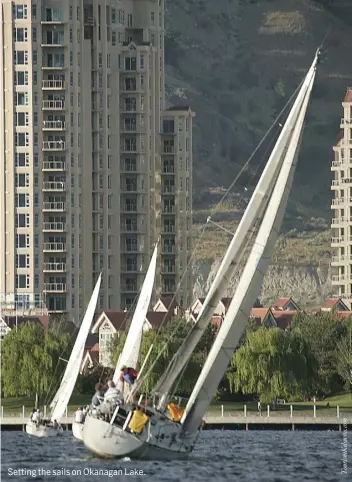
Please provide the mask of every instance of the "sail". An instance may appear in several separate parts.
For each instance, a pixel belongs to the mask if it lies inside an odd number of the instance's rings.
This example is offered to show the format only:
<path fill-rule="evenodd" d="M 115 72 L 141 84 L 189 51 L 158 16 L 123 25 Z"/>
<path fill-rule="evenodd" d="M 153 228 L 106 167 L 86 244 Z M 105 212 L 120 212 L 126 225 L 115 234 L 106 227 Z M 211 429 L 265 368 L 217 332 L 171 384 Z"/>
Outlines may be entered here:
<path fill-rule="evenodd" d="M 184 367 L 187 363 L 210 321 L 215 309 L 224 293 L 243 255 L 248 234 L 262 215 L 272 192 L 274 184 L 283 161 L 283 153 L 294 128 L 302 103 L 309 88 L 311 79 L 314 73 L 316 61 L 316 57 L 304 81 L 269 159 L 243 216 L 204 302 L 196 323 L 174 356 L 171 362 L 153 391 L 162 394 L 158 407 L 160 410 L 164 409 L 167 402 L 168 394 Z"/>
<path fill-rule="evenodd" d="M 295 171 L 298 148 L 315 75 L 314 71 L 293 133 L 285 155 L 283 164 L 257 236 L 235 293 L 225 318 L 195 386 L 187 405 L 181 421 L 184 435 L 191 434 L 197 430 L 205 413 L 224 374 L 235 349 L 246 327 L 251 309 L 260 292 L 263 279 L 271 258 L 280 230 Z"/>
<path fill-rule="evenodd" d="M 63 377 L 59 388 L 56 395 L 54 397 L 54 401 L 57 400 L 52 411 L 51 420 L 59 421 L 63 415 L 70 399 L 79 374 L 82 359 L 87 338 L 90 331 L 98 299 L 101 282 L 101 274 L 100 274 L 96 284 L 80 328 Z"/>
<path fill-rule="evenodd" d="M 136 369 L 139 357 L 142 338 L 143 327 L 149 306 L 154 285 L 156 271 L 157 251 L 158 244 L 157 242 L 153 254 L 141 291 L 134 314 L 125 343 L 114 373 L 113 380 L 115 384 L 118 383 L 121 369 L 124 366 L 129 366 Z"/>

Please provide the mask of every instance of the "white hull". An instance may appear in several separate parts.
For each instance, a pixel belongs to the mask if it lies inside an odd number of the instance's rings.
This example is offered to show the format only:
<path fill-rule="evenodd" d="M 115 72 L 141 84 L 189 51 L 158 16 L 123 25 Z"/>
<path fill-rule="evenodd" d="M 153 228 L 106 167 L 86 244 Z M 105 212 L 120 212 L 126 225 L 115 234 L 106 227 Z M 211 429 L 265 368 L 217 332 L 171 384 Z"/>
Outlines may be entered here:
<path fill-rule="evenodd" d="M 63 432 L 63 431 L 62 427 L 60 427 L 56 428 L 40 424 L 41 425 L 38 425 L 32 422 L 28 422 L 26 425 L 26 433 L 29 435 L 39 437 L 53 437 L 57 436 Z"/>
<path fill-rule="evenodd" d="M 72 427 L 72 433 L 75 438 L 81 441 L 83 441 L 83 435 L 84 423 L 81 423 L 73 422 Z"/>
<path fill-rule="evenodd" d="M 191 452 L 191 444 L 187 447 L 179 441 L 174 439 L 179 431 L 179 426 L 168 419 L 159 427 L 152 426 L 150 427 L 146 426 L 142 435 L 138 436 L 129 432 L 125 431 L 120 427 L 98 419 L 92 416 L 87 415 L 84 426 L 83 435 L 83 440 L 86 447 L 94 454 L 102 458 L 120 458 L 129 457 L 133 459 L 152 460 L 169 460 L 187 458 Z M 163 436 L 156 438 L 152 432 Z"/>

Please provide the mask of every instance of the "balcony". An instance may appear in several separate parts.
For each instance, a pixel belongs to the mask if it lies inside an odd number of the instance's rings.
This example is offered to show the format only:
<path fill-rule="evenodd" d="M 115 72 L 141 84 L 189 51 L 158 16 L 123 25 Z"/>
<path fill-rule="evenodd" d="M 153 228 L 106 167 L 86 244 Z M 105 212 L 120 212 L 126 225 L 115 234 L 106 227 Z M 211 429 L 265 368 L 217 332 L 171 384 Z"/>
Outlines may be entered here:
<path fill-rule="evenodd" d="M 42 83 L 42 89 L 45 90 L 62 90 L 65 88 L 65 84 L 63 80 L 43 80 Z"/>
<path fill-rule="evenodd" d="M 67 291 L 67 288 L 65 283 L 44 283 L 44 292 L 51 292 L 58 293 L 62 293 Z"/>
<path fill-rule="evenodd" d="M 331 239 L 331 243 L 332 245 L 336 245 L 344 243 L 344 237 L 332 237 Z"/>
<path fill-rule="evenodd" d="M 163 148 L 163 154 L 174 154 L 175 152 L 175 147 L 173 146 L 164 145 Z"/>
<path fill-rule="evenodd" d="M 332 223 L 330 224 L 334 225 L 350 223 L 352 222 L 352 217 L 335 217 L 337 218 L 332 218 Z"/>
<path fill-rule="evenodd" d="M 63 151 L 66 149 L 66 145 L 65 142 L 60 140 L 61 141 L 43 141 L 42 148 L 43 151 Z"/>
<path fill-rule="evenodd" d="M 64 110 L 65 108 L 65 101 L 59 100 L 43 100 L 42 103 L 42 110 Z"/>
<path fill-rule="evenodd" d="M 164 245 L 162 248 L 162 254 L 175 254 L 176 250 L 175 251 L 175 246 L 173 245 Z"/>
<path fill-rule="evenodd" d="M 339 197 L 340 198 L 336 198 L 332 200 L 332 202 L 331 206 L 335 206 L 343 204 L 345 204 L 345 201 L 346 203 L 348 199 L 347 198 L 343 198 Z M 352 200 L 350 197 L 349 201 L 351 202 Z"/>
<path fill-rule="evenodd" d="M 63 161 L 44 161 L 43 164 L 42 170 L 45 171 L 51 171 L 49 172 L 56 171 L 65 171 L 66 167 L 66 163 Z"/>
<path fill-rule="evenodd" d="M 173 225 L 164 225 L 162 229 L 163 234 L 166 233 L 175 233 L 175 226 Z"/>
<path fill-rule="evenodd" d="M 345 275 L 338 275 L 332 276 L 332 282 L 348 282 L 352 281 L 352 276 L 344 274 Z"/>
<path fill-rule="evenodd" d="M 176 286 L 174 285 L 169 284 L 167 285 L 163 285 L 162 292 L 164 294 L 174 294 L 176 291 Z"/>
<path fill-rule="evenodd" d="M 162 193 L 162 194 L 167 195 L 174 195 L 175 193 L 175 186 L 163 186 Z"/>
<path fill-rule="evenodd" d="M 335 265 L 339 265 L 347 263 L 352 263 L 352 256 L 350 255 L 343 255 L 341 256 L 333 256 L 331 261 L 331 265 L 333 266 Z"/>
<path fill-rule="evenodd" d="M 346 124 L 349 128 L 352 124 L 352 120 L 347 119 L 343 118 L 341 118 L 340 127 L 343 128 Z"/>
<path fill-rule="evenodd" d="M 43 121 L 43 131 L 60 131 L 65 130 L 65 122 L 63 121 L 58 121 Z"/>
<path fill-rule="evenodd" d="M 66 244 L 61 242 L 50 242 L 48 243 L 44 243 L 43 250 L 43 252 L 66 252 Z"/>
<path fill-rule="evenodd" d="M 123 285 L 121 288 L 121 292 L 124 293 L 136 293 L 138 292 L 137 285 Z"/>
<path fill-rule="evenodd" d="M 65 182 L 61 181 L 50 181 L 46 182 L 43 182 L 43 191 L 65 191 Z"/>
<path fill-rule="evenodd" d="M 65 272 L 66 270 L 66 263 L 44 263 L 43 272 Z"/>
<path fill-rule="evenodd" d="M 66 224 L 62 222 L 44 222 L 43 225 L 43 231 L 46 232 L 65 232 L 66 230 Z"/>
<path fill-rule="evenodd" d="M 174 166 L 164 166 L 162 172 L 162 174 L 174 174 L 175 172 L 175 170 Z"/>
<path fill-rule="evenodd" d="M 340 160 L 336 161 L 332 161 L 331 171 L 332 169 L 332 171 L 338 169 L 336 168 L 340 168 L 344 163 L 344 160 Z"/>
<path fill-rule="evenodd" d="M 161 267 L 161 273 L 164 274 L 176 274 L 176 268 L 175 266 L 171 266 L 165 265 Z"/>
<path fill-rule="evenodd" d="M 175 212 L 175 206 L 163 206 L 162 213 L 165 214 L 174 214 Z"/>
<path fill-rule="evenodd" d="M 43 211 L 50 212 L 64 212 L 66 208 L 64 202 L 44 202 L 43 205 Z"/>
<path fill-rule="evenodd" d="M 65 69 L 65 64 L 63 63 L 56 63 L 52 64 L 44 61 L 43 60 L 42 70 L 61 70 Z"/>
<path fill-rule="evenodd" d="M 54 40 L 50 39 L 47 39 L 43 38 L 42 40 L 41 47 L 44 48 L 53 48 L 64 47 L 64 38 L 58 38 Z"/>

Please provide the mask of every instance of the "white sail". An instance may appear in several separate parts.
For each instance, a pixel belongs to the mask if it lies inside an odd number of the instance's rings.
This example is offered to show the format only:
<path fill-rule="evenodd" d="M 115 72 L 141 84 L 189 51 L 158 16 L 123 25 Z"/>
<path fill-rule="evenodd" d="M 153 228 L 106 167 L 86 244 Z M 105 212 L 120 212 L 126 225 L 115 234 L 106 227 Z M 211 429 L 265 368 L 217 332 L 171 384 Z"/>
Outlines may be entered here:
<path fill-rule="evenodd" d="M 54 401 L 57 400 L 52 411 L 51 420 L 59 422 L 64 413 L 71 396 L 78 377 L 87 338 L 90 331 L 98 299 L 101 282 L 101 274 L 100 274 L 94 289 L 92 296 L 90 300 L 77 337 L 63 377 L 59 388 L 56 395 L 54 397 Z"/>
<path fill-rule="evenodd" d="M 123 366 L 127 366 L 137 368 L 142 338 L 143 327 L 149 306 L 154 285 L 156 271 L 157 251 L 158 244 L 157 242 L 151 260 L 142 288 L 137 304 L 123 349 L 118 361 L 113 378 L 113 380 L 117 385 L 119 378 L 121 369 Z"/>
<path fill-rule="evenodd" d="M 284 126 L 254 192 L 213 282 L 194 326 L 173 358 L 169 366 L 162 376 L 154 391 L 162 394 L 158 408 L 163 409 L 166 404 L 168 394 L 186 364 L 207 327 L 215 310 L 229 283 L 243 254 L 248 234 L 258 219 L 262 215 L 273 189 L 274 183 L 282 164 L 283 153 L 295 125 L 301 107 L 315 69 L 316 58 L 307 74 Z"/>
<path fill-rule="evenodd" d="M 273 192 L 256 239 L 232 301 L 218 334 L 186 407 L 182 420 L 184 434 L 192 434 L 197 430 L 205 413 L 224 374 L 235 349 L 245 329 L 251 309 L 260 292 L 264 276 L 270 261 L 281 226 L 287 201 L 292 184 L 296 164 L 297 150 L 315 76 L 315 67 L 313 74 L 310 78 L 310 83 L 292 136 Z"/>

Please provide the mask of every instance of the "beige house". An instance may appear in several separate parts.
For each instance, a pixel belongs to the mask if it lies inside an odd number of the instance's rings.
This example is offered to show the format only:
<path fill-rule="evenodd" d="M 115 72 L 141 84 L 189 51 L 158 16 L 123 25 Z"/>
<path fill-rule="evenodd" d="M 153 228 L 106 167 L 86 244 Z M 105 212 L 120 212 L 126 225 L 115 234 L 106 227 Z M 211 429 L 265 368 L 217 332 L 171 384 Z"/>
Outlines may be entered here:
<path fill-rule="evenodd" d="M 194 115 L 188 106 L 167 108 L 164 91 L 164 0 L 43 0 L 39 3 L 28 0 L 0 0 L 0 147 L 0 294 L 37 305 L 41 295 L 50 313 L 65 313 L 77 322 L 83 314 L 99 273 L 104 270 L 98 309 L 112 310 L 130 308 L 140 290 L 156 240 L 162 236 L 154 297 L 174 294 L 189 260 L 191 248 L 192 202 L 192 120 Z M 181 305 L 188 306 L 192 289 L 192 278 L 190 272 L 181 284 L 176 298 Z"/>

